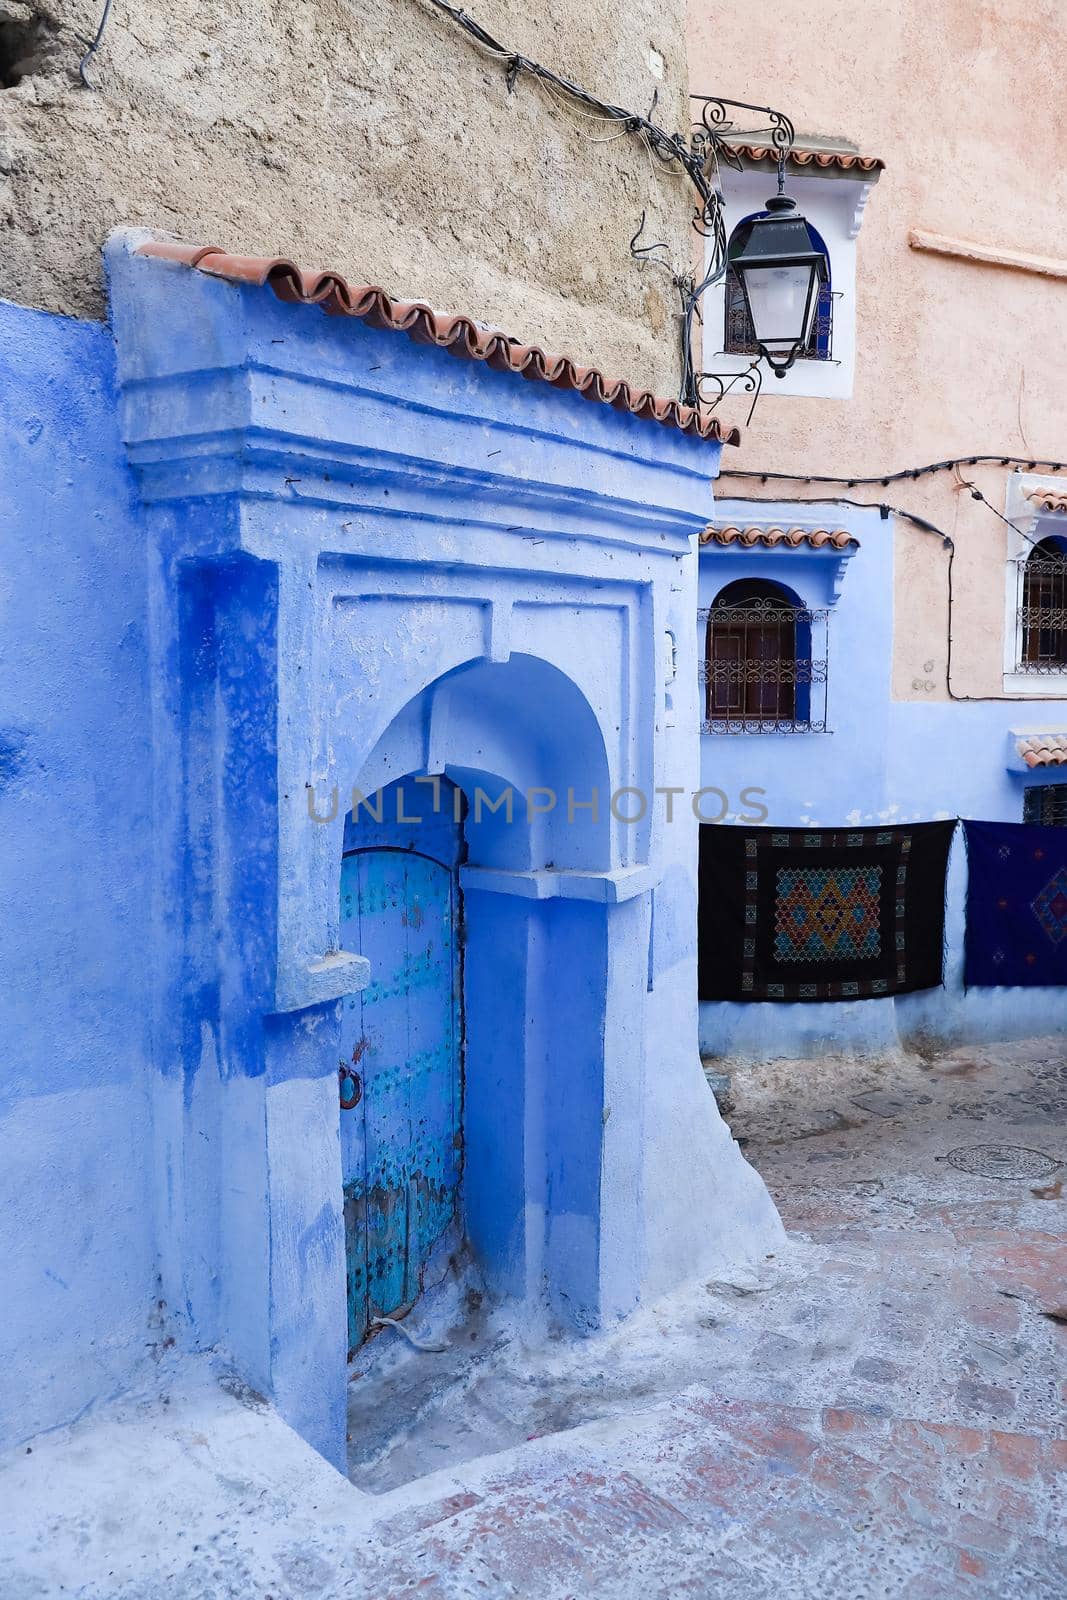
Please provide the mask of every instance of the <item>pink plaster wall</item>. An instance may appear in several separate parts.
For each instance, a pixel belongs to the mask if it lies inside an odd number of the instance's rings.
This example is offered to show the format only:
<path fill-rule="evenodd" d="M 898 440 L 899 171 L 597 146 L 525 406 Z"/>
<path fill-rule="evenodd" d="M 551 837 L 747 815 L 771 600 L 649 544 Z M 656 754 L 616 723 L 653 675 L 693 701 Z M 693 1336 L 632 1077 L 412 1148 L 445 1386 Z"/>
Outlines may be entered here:
<path fill-rule="evenodd" d="M 781 0 L 763 7 L 747 0 L 689 0 L 691 89 L 782 107 L 803 133 L 850 139 L 887 164 L 867 207 L 858 246 L 856 378 L 852 400 L 777 398 L 769 382 L 740 451 L 729 452 L 723 466 L 867 476 L 954 456 L 991 453 L 1067 460 L 1067 280 L 920 253 L 907 243 L 913 227 L 1022 252 L 1067 259 L 1067 78 L 1067 13 L 1060 0 Z M 856 498 L 885 499 L 925 517 L 950 533 L 957 543 L 952 686 L 958 694 L 1002 693 L 1006 527 L 946 474 L 887 488 L 839 490 Z M 897 553 L 894 695 L 898 698 L 945 698 L 946 559 L 939 542 L 895 518 Z M 994 507 L 1005 509 L 1006 468 L 968 470 Z M 766 494 L 766 490 L 723 476 L 719 493 Z"/>

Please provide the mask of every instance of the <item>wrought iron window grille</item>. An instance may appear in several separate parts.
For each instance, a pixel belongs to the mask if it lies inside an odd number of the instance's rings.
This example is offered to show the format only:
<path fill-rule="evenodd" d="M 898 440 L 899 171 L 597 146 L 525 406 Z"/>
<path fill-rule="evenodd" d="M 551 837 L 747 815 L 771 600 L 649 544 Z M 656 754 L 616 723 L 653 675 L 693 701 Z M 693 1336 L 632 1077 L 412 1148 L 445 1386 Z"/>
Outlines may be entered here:
<path fill-rule="evenodd" d="M 1067 550 L 1041 544 L 1016 561 L 1016 672 L 1029 674 L 1067 674 Z"/>
<path fill-rule="evenodd" d="M 725 294 L 723 354 L 743 354 L 755 357 L 760 353 L 739 280 L 733 270 L 728 270 L 725 279 Z M 826 288 L 820 293 L 813 325 L 804 348 L 799 352 L 798 359 L 838 364 L 833 355 L 833 337 L 834 303 L 843 293 Z"/>
<path fill-rule="evenodd" d="M 1023 820 L 1025 824 L 1042 826 L 1067 827 L 1067 783 L 1030 786 L 1024 791 Z"/>
<path fill-rule="evenodd" d="M 827 708 L 829 610 L 816 610 L 788 604 L 785 600 L 757 599 L 738 605 L 713 605 L 697 612 L 707 645 L 699 669 L 703 708 L 701 732 L 718 735 L 828 733 Z"/>

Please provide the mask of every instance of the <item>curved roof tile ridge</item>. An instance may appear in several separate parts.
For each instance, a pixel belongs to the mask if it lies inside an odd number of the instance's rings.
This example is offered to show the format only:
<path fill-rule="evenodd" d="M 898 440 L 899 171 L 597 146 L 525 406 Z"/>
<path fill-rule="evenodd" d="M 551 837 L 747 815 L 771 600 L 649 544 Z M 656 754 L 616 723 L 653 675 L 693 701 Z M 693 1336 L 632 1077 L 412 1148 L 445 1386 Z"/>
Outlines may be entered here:
<path fill-rule="evenodd" d="M 580 367 L 568 357 L 552 355 L 496 330 L 482 328 L 468 315 L 443 313 L 423 302 L 394 299 L 385 290 L 373 285 L 352 285 L 339 273 L 306 271 L 287 258 L 234 255 L 217 248 L 161 239 L 141 244 L 135 254 L 174 262 L 227 281 L 269 288 L 285 302 L 317 305 L 329 315 L 354 316 L 377 329 L 406 333 L 413 342 L 434 345 L 462 358 L 484 361 L 491 368 L 575 392 L 614 408 L 706 439 L 733 445 L 741 443 L 740 429 L 723 424 L 703 407 L 686 405 L 608 377 L 597 368 Z"/>
<path fill-rule="evenodd" d="M 883 171 L 886 163 L 881 158 L 861 155 L 855 152 L 809 149 L 794 147 L 786 153 L 786 162 L 801 167 L 814 166 L 825 169 L 831 167 L 843 171 L 856 171 L 866 174 L 877 173 Z M 722 135 L 723 141 L 731 151 L 752 162 L 769 161 L 777 163 L 780 153 L 777 147 Z"/>
<path fill-rule="evenodd" d="M 1031 769 L 1038 766 L 1054 766 L 1067 765 L 1067 730 L 1024 737 L 1017 742 L 1016 749 L 1026 766 Z"/>
<path fill-rule="evenodd" d="M 1042 488 L 1029 491 L 1026 496 L 1027 500 L 1046 513 L 1058 513 L 1067 512 L 1067 490 L 1051 488 Z"/>
<path fill-rule="evenodd" d="M 713 543 L 722 546 L 737 544 L 747 547 L 761 546 L 765 548 L 774 548 L 780 545 L 790 548 L 808 547 L 814 549 L 830 548 L 841 550 L 851 546 L 859 548 L 859 539 L 848 530 L 766 527 L 745 527 L 709 525 L 700 534 L 699 543 L 705 545 Z"/>

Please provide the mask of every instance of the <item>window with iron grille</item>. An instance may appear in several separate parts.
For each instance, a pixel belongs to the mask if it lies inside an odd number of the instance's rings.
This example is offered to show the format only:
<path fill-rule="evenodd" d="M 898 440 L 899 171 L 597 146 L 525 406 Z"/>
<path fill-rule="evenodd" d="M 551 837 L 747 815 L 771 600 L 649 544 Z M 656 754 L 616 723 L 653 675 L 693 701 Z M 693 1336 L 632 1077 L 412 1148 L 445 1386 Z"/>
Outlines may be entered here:
<path fill-rule="evenodd" d="M 1017 671 L 1024 673 L 1067 673 L 1067 539 L 1056 536 L 1042 539 L 1017 564 Z"/>
<path fill-rule="evenodd" d="M 698 612 L 705 631 L 705 654 L 700 668 L 704 705 L 702 732 L 714 734 L 826 732 L 827 651 L 829 611 L 807 609 L 783 587 L 767 580 L 743 579 L 725 586 L 711 606 Z"/>
<path fill-rule="evenodd" d="M 1028 825 L 1067 827 L 1067 783 L 1031 786 L 1024 791 L 1023 820 Z"/>
<path fill-rule="evenodd" d="M 733 269 L 728 269 L 724 282 L 725 296 L 725 317 L 723 353 L 758 355 L 758 345 L 739 278 Z M 829 253 L 822 238 L 809 222 L 808 227 L 827 262 L 827 278 L 820 288 L 815 315 L 807 343 L 799 353 L 799 359 L 832 361 L 832 332 L 834 295 L 831 288 Z M 738 225 L 738 229 L 752 218 L 747 216 Z"/>

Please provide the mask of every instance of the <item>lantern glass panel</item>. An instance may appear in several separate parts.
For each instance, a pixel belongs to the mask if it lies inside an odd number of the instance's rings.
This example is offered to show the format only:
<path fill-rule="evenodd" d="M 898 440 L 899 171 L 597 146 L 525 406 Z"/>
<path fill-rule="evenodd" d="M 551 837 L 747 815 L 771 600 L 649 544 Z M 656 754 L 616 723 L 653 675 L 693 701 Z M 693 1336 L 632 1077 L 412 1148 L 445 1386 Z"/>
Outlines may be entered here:
<path fill-rule="evenodd" d="M 741 265 L 756 340 L 773 352 L 804 346 L 808 338 L 817 304 L 815 289 L 816 266 L 809 262 L 798 264 L 778 264 L 771 266 Z"/>

